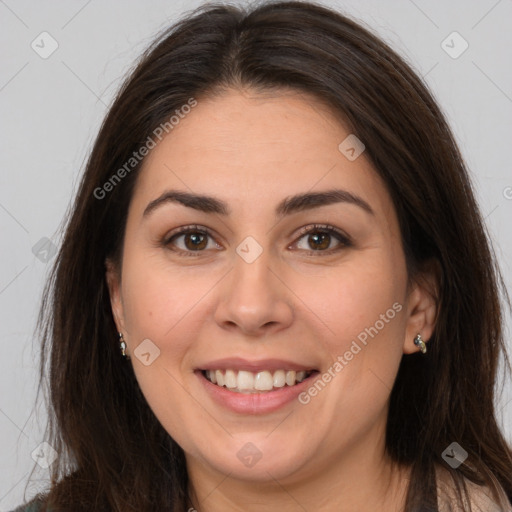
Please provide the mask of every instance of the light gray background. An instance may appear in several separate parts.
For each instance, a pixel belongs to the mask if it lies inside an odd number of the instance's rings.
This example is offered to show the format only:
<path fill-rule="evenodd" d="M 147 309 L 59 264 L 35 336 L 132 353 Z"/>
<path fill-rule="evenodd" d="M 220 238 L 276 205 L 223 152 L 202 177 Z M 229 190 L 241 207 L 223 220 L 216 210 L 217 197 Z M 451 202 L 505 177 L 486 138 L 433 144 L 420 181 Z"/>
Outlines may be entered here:
<path fill-rule="evenodd" d="M 41 291 L 49 267 L 32 253 L 32 247 L 44 236 L 59 244 L 58 228 L 74 191 L 85 159 L 101 121 L 122 77 L 157 32 L 173 22 L 178 15 L 199 5 L 201 1 L 26 1 L 0 0 L 2 63 L 0 71 L 0 107 L 2 150 L 0 154 L 0 240 L 1 254 L 0 277 L 1 352 L 0 365 L 0 511 L 10 510 L 23 501 L 23 491 L 33 463 L 31 453 L 43 440 L 44 404 L 34 411 L 38 351 L 33 332 Z M 512 208 L 512 175 L 510 167 L 510 148 L 512 140 L 512 70 L 510 64 L 512 0 L 459 0 L 455 1 L 399 0 L 390 1 L 366 0 L 339 1 L 331 0 L 324 3 L 362 20 L 401 53 L 426 80 L 447 116 L 471 171 L 483 213 L 492 236 L 509 290 L 512 279 L 512 231 L 510 227 Z M 497 406 L 508 439 L 512 441 L 512 383 L 508 381 Z M 30 45 L 44 31 L 48 31 L 60 47 L 49 57 L 43 60 Z M 455 30 L 469 43 L 468 49 L 455 60 L 440 45 Z M 48 471 L 39 470 L 28 492 L 28 498 L 43 484 Z M 453 38 L 445 43 L 459 50 L 461 42 Z M 511 321 L 510 312 L 506 311 L 509 346 Z"/>

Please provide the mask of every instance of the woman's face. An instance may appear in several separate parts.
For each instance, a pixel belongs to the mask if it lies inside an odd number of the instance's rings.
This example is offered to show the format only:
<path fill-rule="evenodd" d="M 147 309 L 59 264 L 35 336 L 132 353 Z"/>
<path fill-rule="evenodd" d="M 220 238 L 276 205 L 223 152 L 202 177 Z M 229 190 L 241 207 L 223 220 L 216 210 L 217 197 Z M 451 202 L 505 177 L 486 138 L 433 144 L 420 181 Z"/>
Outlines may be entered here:
<path fill-rule="evenodd" d="M 140 173 L 129 210 L 124 243 L 121 280 L 111 267 L 107 274 L 116 323 L 125 338 L 135 373 L 146 400 L 165 429 L 184 448 L 190 468 L 201 466 L 211 472 L 235 475 L 244 481 L 278 479 L 283 482 L 306 477 L 344 460 L 369 460 L 382 455 L 388 400 L 402 355 L 417 350 L 412 341 L 419 331 L 425 340 L 430 337 L 433 310 L 425 291 L 415 284 L 409 287 L 396 212 L 385 186 L 353 138 L 328 109 L 309 96 L 288 92 L 270 95 L 231 90 L 222 96 L 201 100 L 149 154 Z M 190 227 L 189 233 L 179 234 L 178 230 Z"/>

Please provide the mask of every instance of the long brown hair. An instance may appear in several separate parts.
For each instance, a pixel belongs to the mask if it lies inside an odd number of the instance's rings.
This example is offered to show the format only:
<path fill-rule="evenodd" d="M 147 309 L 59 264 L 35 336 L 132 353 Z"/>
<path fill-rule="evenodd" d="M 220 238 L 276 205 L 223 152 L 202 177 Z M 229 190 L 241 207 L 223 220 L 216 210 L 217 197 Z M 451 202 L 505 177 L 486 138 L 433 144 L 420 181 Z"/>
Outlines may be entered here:
<path fill-rule="evenodd" d="M 104 194 L 97 192 L 172 114 L 193 97 L 198 101 L 228 88 L 249 87 L 258 90 L 289 88 L 308 93 L 327 103 L 365 144 L 366 153 L 387 186 L 397 211 L 410 279 L 426 264 L 437 268 L 439 279 L 439 308 L 435 331 L 426 356 L 404 355 L 391 395 L 386 443 L 389 455 L 398 462 L 412 467 L 406 510 L 437 510 L 434 467 L 442 464 L 452 475 L 461 499 L 465 491 L 464 477 L 493 488 L 497 481 L 512 501 L 512 454 L 495 419 L 494 397 L 499 355 L 506 357 L 499 290 L 510 304 L 472 189 L 465 165 L 447 123 L 427 88 L 404 60 L 371 32 L 345 16 L 310 2 L 267 2 L 249 10 L 219 4 L 202 6 L 165 31 L 146 51 L 122 87 L 106 116 L 93 148 L 68 219 L 63 241 L 45 292 L 40 318 L 42 340 L 41 385 L 50 400 L 47 439 L 60 456 L 51 468 L 52 485 L 44 501 L 55 511 L 185 511 L 188 481 L 184 453 L 159 423 L 141 393 L 131 365 L 121 358 L 105 278 L 105 262 L 108 257 L 119 264 L 128 209 L 141 163 L 135 165 Z M 440 455 L 455 440 L 470 454 L 457 471 L 446 464 Z"/>

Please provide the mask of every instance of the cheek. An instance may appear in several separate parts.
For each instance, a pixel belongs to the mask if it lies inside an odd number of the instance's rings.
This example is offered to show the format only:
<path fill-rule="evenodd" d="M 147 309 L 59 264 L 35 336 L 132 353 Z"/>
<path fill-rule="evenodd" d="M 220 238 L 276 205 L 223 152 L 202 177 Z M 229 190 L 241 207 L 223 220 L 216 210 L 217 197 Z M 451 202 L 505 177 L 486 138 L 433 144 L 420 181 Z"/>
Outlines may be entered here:
<path fill-rule="evenodd" d="M 134 341 L 149 338 L 162 348 L 172 339 L 174 352 L 180 352 L 182 337 L 176 335 L 184 322 L 188 322 L 194 314 L 193 308 L 200 300 L 209 282 L 203 283 L 200 276 L 194 278 L 193 271 L 174 268 L 166 263 L 164 259 L 146 255 L 134 252 L 126 255 L 123 268 L 123 305 L 127 329 Z M 195 287 L 195 283 L 202 284 Z"/>
<path fill-rule="evenodd" d="M 403 277 L 392 270 L 392 263 L 381 256 L 380 258 L 367 258 L 364 263 L 356 262 L 332 270 L 329 275 L 319 279 L 298 281 L 295 289 L 298 296 L 302 296 L 307 304 L 325 326 L 331 348 L 338 351 L 346 348 L 346 343 L 358 337 L 362 333 L 359 339 L 364 340 L 364 333 L 376 325 L 380 335 L 401 327 L 401 322 L 395 320 L 401 316 L 397 314 L 403 307 Z M 394 303 L 399 304 L 393 308 Z"/>
<path fill-rule="evenodd" d="M 322 324 L 328 327 L 321 330 L 327 334 L 321 338 L 325 350 L 330 356 L 332 363 L 326 370 L 325 380 L 329 380 L 328 387 L 333 389 L 323 398 L 331 403 L 331 410 L 336 414 L 344 415 L 348 410 L 356 416 L 371 415 L 371 407 L 375 408 L 374 414 L 384 405 L 390 393 L 402 355 L 405 306 L 403 302 L 404 274 L 394 269 L 392 260 L 383 258 L 381 253 L 380 258 L 368 258 L 365 265 L 346 266 L 330 278 L 317 282 L 318 287 L 302 289 L 308 305 L 318 316 Z"/>
<path fill-rule="evenodd" d="M 169 266 L 164 267 L 162 263 L 134 252 L 126 254 L 123 263 L 123 278 L 122 287 L 124 315 L 133 367 L 140 388 L 148 404 L 160 422 L 168 432 L 178 433 L 183 430 L 183 419 L 175 411 L 193 408 L 194 403 L 187 394 L 183 393 L 184 377 L 182 370 L 184 360 L 193 340 L 196 336 L 191 321 L 200 309 L 191 309 L 205 293 L 190 285 L 191 279 L 185 275 L 170 271 Z M 144 346 L 150 354 L 146 365 L 139 349 Z M 198 414 L 202 411 L 194 411 Z"/>
<path fill-rule="evenodd" d="M 208 293 L 219 280 L 215 272 L 197 268 L 180 268 L 173 266 L 160 254 L 153 255 L 134 250 L 126 253 L 123 262 L 123 275 L 122 288 L 125 323 L 128 335 L 127 343 L 133 360 L 133 368 L 140 386 L 148 402 L 161 421 L 171 421 L 175 416 L 169 406 L 181 406 L 185 402 L 190 402 L 190 397 L 182 390 L 191 374 L 190 354 L 193 353 L 194 343 L 202 337 L 201 331 L 204 327 L 204 320 L 210 307 Z M 145 367 L 143 359 L 138 359 L 142 346 L 149 348 L 151 364 Z M 157 354 L 153 360 L 153 353 Z"/>

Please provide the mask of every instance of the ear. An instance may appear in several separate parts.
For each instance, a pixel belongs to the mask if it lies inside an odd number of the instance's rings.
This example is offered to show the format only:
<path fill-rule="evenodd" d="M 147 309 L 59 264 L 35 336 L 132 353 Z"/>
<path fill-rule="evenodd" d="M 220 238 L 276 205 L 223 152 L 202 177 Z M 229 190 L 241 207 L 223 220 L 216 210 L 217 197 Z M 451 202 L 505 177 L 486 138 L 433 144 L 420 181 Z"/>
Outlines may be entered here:
<path fill-rule="evenodd" d="M 433 334 L 439 305 L 439 291 L 441 279 L 441 269 L 438 260 L 431 260 L 421 267 L 422 268 L 413 279 L 410 288 L 407 301 L 407 312 L 408 316 L 406 326 L 405 338 L 403 348 L 404 354 L 411 354 L 419 351 L 419 349 L 414 343 L 414 338 L 420 333 L 428 348 L 428 341 Z"/>
<path fill-rule="evenodd" d="M 114 319 L 118 332 L 125 333 L 124 312 L 121 297 L 121 283 L 119 270 L 110 259 L 105 260 L 106 274 L 106 280 L 109 292 L 111 307 Z"/>

